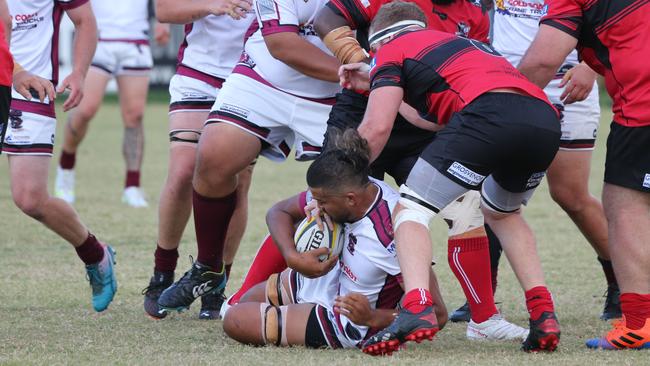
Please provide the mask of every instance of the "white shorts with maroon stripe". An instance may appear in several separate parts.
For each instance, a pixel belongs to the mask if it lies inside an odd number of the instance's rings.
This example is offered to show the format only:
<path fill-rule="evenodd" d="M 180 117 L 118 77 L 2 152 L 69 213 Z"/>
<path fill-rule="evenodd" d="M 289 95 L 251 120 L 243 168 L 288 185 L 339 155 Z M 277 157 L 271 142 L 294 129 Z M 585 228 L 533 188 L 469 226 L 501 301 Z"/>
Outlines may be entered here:
<path fill-rule="evenodd" d="M 224 82 L 221 78 L 204 73 L 181 64 L 178 66 L 176 74 L 172 77 L 169 87 L 170 99 L 169 114 L 181 112 L 197 112 L 202 111 L 206 113 L 210 111 Z"/>
<path fill-rule="evenodd" d="M 293 95 L 275 88 L 254 74 L 246 75 L 239 73 L 238 69 L 254 71 L 242 66 L 237 66 L 233 72 L 227 79 L 217 98 L 206 123 L 227 123 L 238 127 L 247 132 L 256 136 L 269 145 L 263 147 L 261 154 L 274 161 L 284 161 L 288 156 L 293 145 L 297 160 L 308 160 L 317 156 L 320 152 L 330 111 L 335 98 L 313 100 Z"/>
<path fill-rule="evenodd" d="M 566 105 L 562 104 L 560 97 L 565 89 L 557 87 L 562 79 L 553 79 L 544 90 L 551 102 L 562 112 L 561 127 L 562 137 L 561 135 L 560 149 L 573 151 L 580 150 L 593 150 L 600 121 L 600 111 L 598 87 L 596 84 L 587 99 L 583 101 Z"/>
<path fill-rule="evenodd" d="M 148 76 L 153 66 L 153 60 L 149 44 L 147 40 L 106 40 L 100 39 L 94 56 L 91 65 L 94 69 L 99 70 L 113 76 Z"/>
<path fill-rule="evenodd" d="M 14 99 L 11 104 L 9 118 L 9 123 L 3 145 L 2 151 L 9 155 L 37 155 L 52 156 L 56 126 L 56 120 L 54 104 L 46 104 L 18 99 Z M 14 98 L 16 98 L 16 93 L 14 92 Z"/>

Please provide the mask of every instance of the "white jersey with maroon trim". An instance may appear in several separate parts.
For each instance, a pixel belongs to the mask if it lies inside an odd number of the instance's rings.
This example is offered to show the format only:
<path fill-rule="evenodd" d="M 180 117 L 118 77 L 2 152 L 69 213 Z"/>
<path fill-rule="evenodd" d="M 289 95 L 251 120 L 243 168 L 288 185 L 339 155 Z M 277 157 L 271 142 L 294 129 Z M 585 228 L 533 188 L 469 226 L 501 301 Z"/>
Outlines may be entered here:
<path fill-rule="evenodd" d="M 149 0 L 119 0 L 115 1 L 105 0 L 92 0 L 91 3 L 97 21 L 99 38 L 101 40 L 148 40 L 149 24 L 148 20 L 149 16 L 148 6 Z"/>
<path fill-rule="evenodd" d="M 15 60 L 28 71 L 41 77 L 51 80 L 56 84 L 58 80 L 58 33 L 63 11 L 76 8 L 88 2 L 88 0 L 8 0 L 8 6 L 12 19 L 11 52 Z"/>
<path fill-rule="evenodd" d="M 399 193 L 383 182 L 372 179 L 372 183 L 379 188 L 375 201 L 361 220 L 351 223 L 345 224 L 345 233 L 346 240 L 340 259 L 341 274 L 339 278 L 339 295 L 343 296 L 353 292 L 363 294 L 368 298 L 371 308 L 395 309 L 403 294 L 400 282 L 401 272 L 397 258 L 392 225 L 391 213 L 399 198 Z M 368 328 L 354 324 L 344 316 L 340 315 L 336 318 L 340 331 L 345 333 L 348 339 L 365 339 L 368 335 Z"/>
<path fill-rule="evenodd" d="M 278 89 L 297 96 L 316 99 L 331 98 L 341 89 L 338 83 L 329 82 L 312 78 L 303 74 L 272 56 L 265 43 L 264 36 L 276 33 L 286 32 L 297 33 L 304 39 L 319 48 L 324 52 L 331 55 L 331 53 L 323 43 L 313 29 L 313 20 L 316 14 L 325 4 L 326 0 L 256 0 L 255 4 L 257 15 L 257 29 L 251 28 L 256 31 L 245 41 L 245 54 L 241 61 L 251 68 L 263 79 Z"/>
<path fill-rule="evenodd" d="M 249 13 L 247 17 L 236 21 L 228 16 L 218 16 L 210 15 L 185 26 L 185 38 L 179 49 L 178 60 L 179 65 L 183 65 L 199 72 L 223 79 L 228 76 L 239 59 L 243 50 L 244 37 L 255 16 Z"/>
<path fill-rule="evenodd" d="M 538 30 L 540 18 L 546 13 L 548 5 L 545 5 L 544 0 L 495 0 L 495 9 L 493 26 L 494 28 L 492 45 L 499 52 L 506 57 L 511 64 L 517 66 L 524 54 L 535 37 Z M 573 50 L 564 63 L 576 65 L 578 63 L 577 51 Z"/>

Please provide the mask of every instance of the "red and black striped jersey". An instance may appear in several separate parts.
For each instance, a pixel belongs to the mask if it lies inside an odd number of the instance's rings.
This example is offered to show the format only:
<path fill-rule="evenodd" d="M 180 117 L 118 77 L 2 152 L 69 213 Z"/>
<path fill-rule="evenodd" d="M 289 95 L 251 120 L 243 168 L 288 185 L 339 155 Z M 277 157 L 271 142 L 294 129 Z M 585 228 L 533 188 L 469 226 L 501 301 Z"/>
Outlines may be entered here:
<path fill-rule="evenodd" d="M 476 41 L 433 30 L 421 30 L 402 33 L 380 48 L 371 66 L 371 90 L 386 86 L 398 86 L 404 89 L 404 101 L 416 109 L 423 118 L 441 125 L 447 124 L 453 113 L 458 112 L 480 95 L 495 89 L 513 89 L 523 94 L 540 99 L 551 105 L 543 91 L 527 79 L 504 58 L 489 45 Z"/>
<path fill-rule="evenodd" d="M 490 24 L 488 14 L 479 0 L 457 0 L 449 4 L 435 4 L 430 0 L 406 0 L 416 4 L 426 15 L 429 28 L 470 38 L 476 39 L 482 42 L 488 42 Z M 326 5 L 336 13 L 344 17 L 352 29 L 366 30 L 382 5 L 392 2 L 394 0 L 329 0 Z"/>
<path fill-rule="evenodd" d="M 547 14 L 542 18 L 541 23 L 558 29 L 578 39 L 578 49 L 580 57 L 593 69 L 604 76 L 608 93 L 613 99 L 614 122 L 626 126 L 633 127 L 650 125 L 650 69 L 647 64 L 650 57 L 650 0 L 547 0 Z"/>

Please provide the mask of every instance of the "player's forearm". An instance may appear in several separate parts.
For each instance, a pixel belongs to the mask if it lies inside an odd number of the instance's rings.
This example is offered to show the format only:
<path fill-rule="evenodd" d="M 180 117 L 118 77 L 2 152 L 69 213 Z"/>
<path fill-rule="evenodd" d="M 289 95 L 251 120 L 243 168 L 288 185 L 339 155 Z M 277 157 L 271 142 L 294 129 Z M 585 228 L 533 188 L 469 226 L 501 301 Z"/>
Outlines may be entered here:
<path fill-rule="evenodd" d="M 524 58 L 518 66 L 520 72 L 533 83 L 543 89 L 553 78 L 559 66 L 559 65 L 550 64 L 542 62 L 542 60 L 537 60 L 533 58 Z"/>
<path fill-rule="evenodd" d="M 400 106 L 399 113 L 403 117 L 410 123 L 419 128 L 430 131 L 438 131 L 444 127 L 430 121 L 426 120 L 420 116 L 418 112 L 412 107 L 406 103 L 403 102 Z"/>
<path fill-rule="evenodd" d="M 195 21 L 211 14 L 211 4 L 216 0 L 193 0 L 189 1 L 167 0 L 156 0 L 155 5 L 155 9 L 156 17 L 159 22 L 166 23 L 182 24 L 191 23 Z"/>
<path fill-rule="evenodd" d="M 543 89 L 551 80 L 568 55 L 576 46 L 577 40 L 566 33 L 548 25 L 541 24 L 535 38 L 524 55 L 518 67 L 519 71 L 532 82 Z"/>
<path fill-rule="evenodd" d="M 304 213 L 296 211 L 292 201 L 300 200 L 296 197 L 291 199 L 283 201 L 277 203 L 268 210 L 266 217 L 266 222 L 270 233 L 282 255 L 287 261 L 291 255 L 297 253 L 295 249 L 295 244 L 293 239 L 295 223 L 300 219 L 301 214 L 304 218 Z"/>
<path fill-rule="evenodd" d="M 380 154 L 389 139 L 391 128 L 386 126 L 378 125 L 370 118 L 364 118 L 358 129 L 359 135 L 363 138 L 367 140 L 370 151 L 370 162 L 373 162 Z"/>
<path fill-rule="evenodd" d="M 85 77 L 87 73 L 96 49 L 98 38 L 96 21 L 93 15 L 81 18 L 75 22 L 75 34 L 73 44 L 73 73 L 78 73 L 84 77 Z"/>
<path fill-rule="evenodd" d="M 267 41 L 268 48 L 273 57 L 302 73 L 313 78 L 333 82 L 339 82 L 338 69 L 340 65 L 339 61 L 333 56 L 327 54 L 317 47 L 296 35 L 292 35 L 290 41 L 286 42 L 286 38 Z"/>

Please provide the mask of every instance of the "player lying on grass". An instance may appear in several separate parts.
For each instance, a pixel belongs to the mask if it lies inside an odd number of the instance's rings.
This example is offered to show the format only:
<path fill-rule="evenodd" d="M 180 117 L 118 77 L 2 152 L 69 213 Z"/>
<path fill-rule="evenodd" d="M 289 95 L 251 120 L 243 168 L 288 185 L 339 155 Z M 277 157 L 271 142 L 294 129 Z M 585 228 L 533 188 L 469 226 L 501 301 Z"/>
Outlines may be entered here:
<path fill-rule="evenodd" d="M 323 153 L 309 168 L 306 179 L 311 190 L 275 204 L 267 213 L 267 223 L 272 236 L 290 266 L 294 266 L 253 287 L 242 297 L 241 302 L 229 308 L 225 314 L 223 326 L 226 334 L 240 342 L 257 345 L 274 344 L 278 346 L 299 345 L 315 348 L 355 348 L 373 334 L 393 321 L 397 306 L 403 294 L 400 270 L 395 251 L 391 215 L 399 197 L 395 191 L 382 182 L 369 179 L 369 152 L 365 140 L 361 139 L 355 130 L 349 130 L 336 139 L 335 146 Z M 294 239 L 295 225 L 306 217 L 304 206 L 311 199 L 316 200 L 322 212 L 336 222 L 343 223 L 345 240 L 340 258 L 335 256 L 321 263 L 317 259 L 327 249 L 323 248 L 301 254 L 296 251 Z M 434 306 L 426 318 L 441 327 L 446 323 L 447 314 L 434 274 L 430 271 L 430 288 L 434 301 Z M 324 276 L 310 278 L 324 270 Z"/>

